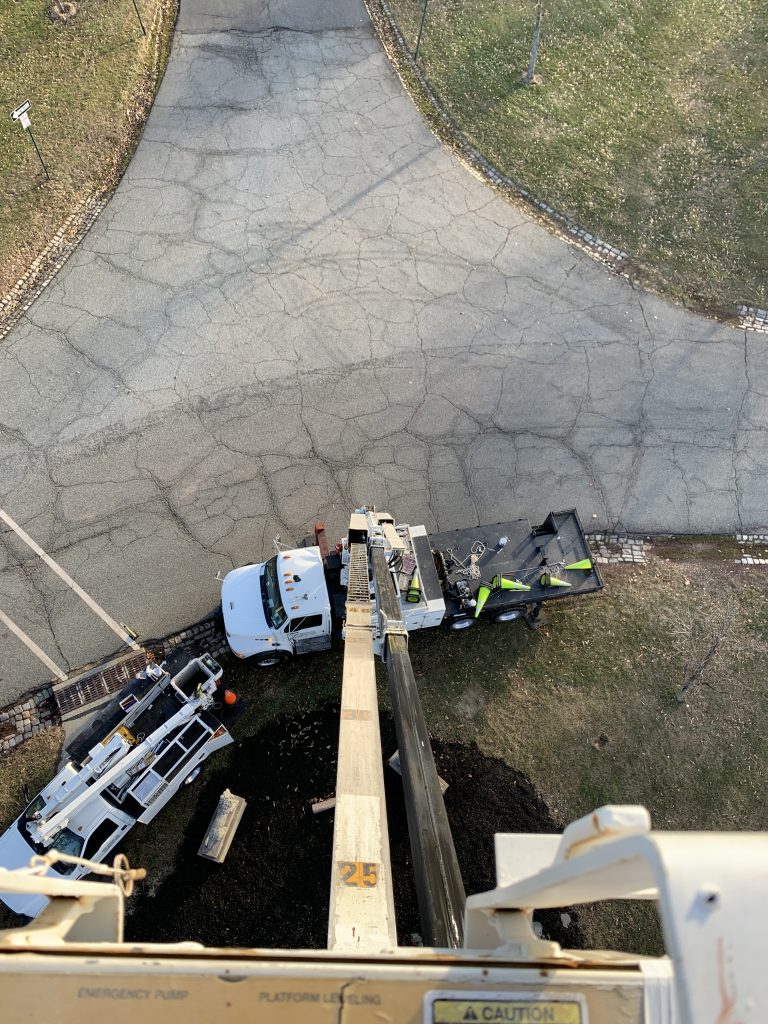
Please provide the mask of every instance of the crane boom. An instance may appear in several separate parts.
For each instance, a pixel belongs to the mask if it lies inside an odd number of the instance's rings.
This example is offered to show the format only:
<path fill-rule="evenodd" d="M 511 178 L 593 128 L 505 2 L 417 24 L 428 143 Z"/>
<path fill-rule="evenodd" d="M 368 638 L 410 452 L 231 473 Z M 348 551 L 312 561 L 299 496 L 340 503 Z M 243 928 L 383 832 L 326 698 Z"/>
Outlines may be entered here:
<path fill-rule="evenodd" d="M 344 662 L 342 687 L 328 938 L 328 948 L 338 951 L 375 952 L 396 947 L 397 943 L 389 849 L 373 645 L 372 605 L 370 596 L 367 549 L 364 542 L 350 545 L 350 577 L 347 595 Z"/>
<path fill-rule="evenodd" d="M 465 893 L 428 732 L 408 650 L 408 635 L 401 619 L 400 604 L 394 588 L 384 547 L 372 547 L 371 557 L 382 629 L 385 639 L 383 652 L 389 678 L 396 732 L 399 746 L 405 801 L 423 940 L 425 945 L 456 948 L 462 946 Z"/>

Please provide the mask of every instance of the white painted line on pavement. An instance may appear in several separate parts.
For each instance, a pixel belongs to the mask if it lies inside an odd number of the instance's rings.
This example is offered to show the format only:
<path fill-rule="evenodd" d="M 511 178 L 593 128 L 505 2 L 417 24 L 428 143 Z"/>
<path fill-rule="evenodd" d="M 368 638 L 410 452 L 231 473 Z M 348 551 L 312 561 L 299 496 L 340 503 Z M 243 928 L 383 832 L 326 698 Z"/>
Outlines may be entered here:
<path fill-rule="evenodd" d="M 0 518 L 68 585 L 95 614 L 99 616 L 112 631 L 134 650 L 138 651 L 142 649 L 118 623 L 114 620 L 42 549 L 4 510 L 0 509 Z"/>
<path fill-rule="evenodd" d="M 56 665 L 34 641 L 15 624 L 5 613 L 0 610 L 0 621 L 28 647 L 46 666 L 51 671 L 61 680 L 66 680 L 67 676 L 65 672 Z"/>

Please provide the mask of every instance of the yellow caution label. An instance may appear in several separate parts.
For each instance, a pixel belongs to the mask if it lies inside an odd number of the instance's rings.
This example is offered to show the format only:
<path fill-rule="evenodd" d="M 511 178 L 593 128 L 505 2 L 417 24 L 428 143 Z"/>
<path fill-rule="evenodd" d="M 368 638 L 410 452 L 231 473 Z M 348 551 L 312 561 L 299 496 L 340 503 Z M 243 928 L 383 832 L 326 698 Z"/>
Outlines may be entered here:
<path fill-rule="evenodd" d="M 556 998 L 544 994 L 540 996 L 527 994 L 519 997 L 509 994 L 500 994 L 496 997 L 468 998 L 465 993 L 457 992 L 455 997 L 444 993 L 431 1000 L 431 1013 L 425 1013 L 426 1024 L 501 1024 L 587 1024 L 583 1000 L 577 997 Z"/>

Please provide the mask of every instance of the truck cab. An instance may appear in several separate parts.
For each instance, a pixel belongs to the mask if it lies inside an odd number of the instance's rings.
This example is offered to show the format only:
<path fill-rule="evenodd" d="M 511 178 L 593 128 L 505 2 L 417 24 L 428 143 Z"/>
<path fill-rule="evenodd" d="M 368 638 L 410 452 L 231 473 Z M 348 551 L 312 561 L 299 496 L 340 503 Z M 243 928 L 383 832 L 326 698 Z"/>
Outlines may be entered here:
<path fill-rule="evenodd" d="M 228 573 L 222 585 L 222 604 L 227 640 L 234 654 L 242 658 L 254 657 L 263 666 L 274 665 L 286 656 L 330 648 L 332 626 L 331 604 L 320 547 L 310 547 L 279 551 L 265 563 L 247 565 Z"/>
<path fill-rule="evenodd" d="M 24 868 L 35 854 L 43 855 L 52 851 L 101 863 L 135 823 L 135 819 L 100 796 L 91 801 L 78 816 L 59 831 L 48 847 L 35 842 L 30 835 L 27 827 L 48 805 L 57 799 L 63 787 L 74 780 L 78 773 L 70 762 L 32 801 L 0 839 L 0 862 L 6 868 Z M 15 913 L 32 918 L 38 915 L 49 901 L 41 895 L 1 893 L 0 898 Z M 75 879 L 87 874 L 89 869 L 71 863 L 57 860 L 47 872 Z"/>

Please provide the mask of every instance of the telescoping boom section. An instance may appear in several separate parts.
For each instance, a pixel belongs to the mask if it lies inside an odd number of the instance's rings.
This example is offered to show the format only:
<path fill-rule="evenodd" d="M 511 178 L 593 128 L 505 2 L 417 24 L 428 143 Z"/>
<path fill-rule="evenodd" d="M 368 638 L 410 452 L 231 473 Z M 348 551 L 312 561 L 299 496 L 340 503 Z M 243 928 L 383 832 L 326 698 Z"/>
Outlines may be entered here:
<path fill-rule="evenodd" d="M 328 949 L 368 953 L 394 948 L 397 944 L 390 861 L 373 647 L 373 624 L 366 543 L 350 545 L 350 569 L 346 608 L 345 644 L 342 688 L 328 937 Z"/>
<path fill-rule="evenodd" d="M 361 509 L 352 516 L 346 544 L 347 588 L 344 671 L 342 692 L 329 932 L 330 949 L 376 950 L 396 943 L 375 676 L 374 645 L 385 661 L 390 682 L 423 942 L 427 945 L 448 948 L 461 946 L 465 895 L 418 691 L 408 652 L 408 633 L 402 617 L 401 603 L 393 578 L 400 563 L 391 545 L 394 535 L 387 515 L 381 521 L 373 509 Z"/>

